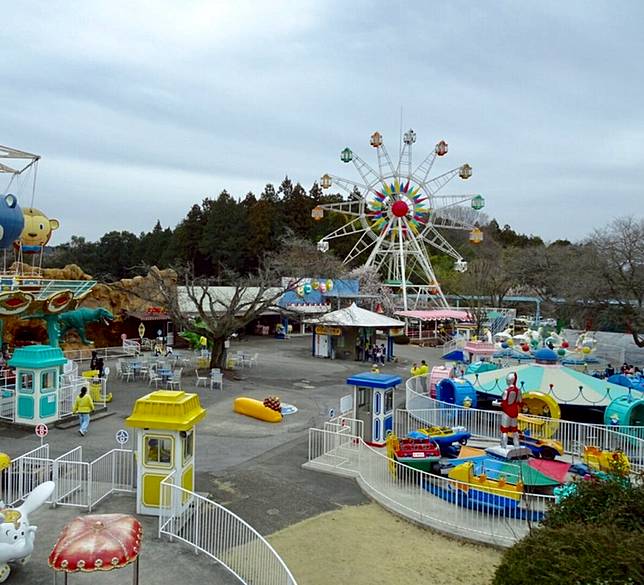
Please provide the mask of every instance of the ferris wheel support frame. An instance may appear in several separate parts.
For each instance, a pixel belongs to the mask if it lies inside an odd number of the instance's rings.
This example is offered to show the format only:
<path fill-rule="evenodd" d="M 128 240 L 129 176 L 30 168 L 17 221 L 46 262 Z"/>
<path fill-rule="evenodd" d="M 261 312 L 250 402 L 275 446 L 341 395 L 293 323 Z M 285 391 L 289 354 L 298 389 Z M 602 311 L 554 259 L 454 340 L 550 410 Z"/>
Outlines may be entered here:
<path fill-rule="evenodd" d="M 352 163 L 363 183 L 327 174 L 322 177 L 322 187 L 327 190 L 333 183 L 349 194 L 349 200 L 319 205 L 315 218 L 320 219 L 325 209 L 348 216 L 346 223 L 321 239 L 319 244 L 326 243 L 324 248 L 328 250 L 328 241 L 349 235 L 360 235 L 343 261 L 348 263 L 369 252 L 365 264 L 385 273 L 389 283 L 400 288 L 404 310 L 408 310 L 409 298 L 408 291 L 416 290 L 416 304 L 423 291 L 427 291 L 429 299 L 434 305 L 444 308 L 449 306 L 438 282 L 428 252 L 429 246 L 454 259 L 456 271 L 465 271 L 467 263 L 439 230 L 470 230 L 470 241 L 474 231 L 478 231 L 476 244 L 482 236 L 473 214 L 484 206 L 484 198 L 478 194 L 438 194 L 441 190 L 457 176 L 465 180 L 471 176 L 473 170 L 467 163 L 431 178 L 430 174 L 437 158 L 447 154 L 448 146 L 444 140 L 437 143 L 433 151 L 414 169 L 412 156 L 416 135 L 411 129 L 403 134 L 403 145 L 399 152 L 398 163 L 394 165 L 379 132 L 372 133 L 370 144 L 376 149 L 377 171 L 347 147 L 339 155 L 343 163 Z M 413 282 L 415 276 L 421 279 L 420 283 Z"/>

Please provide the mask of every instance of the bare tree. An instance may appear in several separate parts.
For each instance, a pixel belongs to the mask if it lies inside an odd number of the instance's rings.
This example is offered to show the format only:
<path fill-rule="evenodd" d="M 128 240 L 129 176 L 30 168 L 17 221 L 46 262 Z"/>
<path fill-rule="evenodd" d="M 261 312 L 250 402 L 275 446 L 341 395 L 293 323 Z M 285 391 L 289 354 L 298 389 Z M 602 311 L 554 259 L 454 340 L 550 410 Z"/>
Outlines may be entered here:
<path fill-rule="evenodd" d="M 619 306 L 619 313 L 624 325 L 631 334 L 638 347 L 644 347 L 644 337 L 640 333 L 644 328 L 644 218 L 622 217 L 614 220 L 604 229 L 595 230 L 587 242 L 594 247 L 596 255 L 596 273 L 601 279 L 609 296 L 608 301 Z"/>
<path fill-rule="evenodd" d="M 475 323 L 477 336 L 481 335 L 484 322 L 488 319 L 488 307 L 501 307 L 504 299 L 516 283 L 511 267 L 516 253 L 513 249 L 503 249 L 494 242 L 486 246 L 475 259 L 468 263 L 467 271 L 459 275 L 457 285 L 458 293 L 462 301 L 469 306 L 471 315 Z"/>
<path fill-rule="evenodd" d="M 391 289 L 384 284 L 378 269 L 372 266 L 360 266 L 343 275 L 346 279 L 358 280 L 359 284 L 360 293 L 377 299 L 381 305 L 385 314 L 393 316 L 396 309 L 395 299 Z"/>
<path fill-rule="evenodd" d="M 149 270 L 154 285 L 145 293 L 151 298 L 160 299 L 174 322 L 180 329 L 192 331 L 206 338 L 212 347 L 210 367 L 225 368 L 225 342 L 234 333 L 247 325 L 268 310 L 280 310 L 277 303 L 285 292 L 296 289 L 305 277 L 335 277 L 340 267 L 340 261 L 331 254 L 319 252 L 314 244 L 300 239 L 287 240 L 279 252 L 264 256 L 256 272 L 243 277 L 229 270 L 215 282 L 212 278 L 197 277 L 187 268 L 176 269 L 177 277 L 176 285 L 170 281 L 155 266 Z M 281 281 L 288 276 L 288 282 Z"/>
<path fill-rule="evenodd" d="M 613 221 L 605 229 L 597 230 L 583 242 L 573 245 L 556 245 L 532 247 L 518 252 L 512 270 L 514 279 L 529 293 L 536 294 L 547 303 L 557 307 L 557 314 L 583 322 L 590 320 L 625 327 L 639 347 L 644 347 L 644 338 L 639 332 L 644 329 L 643 305 L 644 301 L 644 219 L 621 218 Z"/>

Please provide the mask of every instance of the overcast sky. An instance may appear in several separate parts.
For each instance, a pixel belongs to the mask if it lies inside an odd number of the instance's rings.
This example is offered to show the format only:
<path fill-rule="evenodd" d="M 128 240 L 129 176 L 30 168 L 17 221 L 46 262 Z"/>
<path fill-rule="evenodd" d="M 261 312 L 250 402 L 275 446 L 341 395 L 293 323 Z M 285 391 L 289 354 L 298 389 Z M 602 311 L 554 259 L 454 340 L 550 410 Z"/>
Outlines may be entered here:
<path fill-rule="evenodd" d="M 555 238 L 577 239 L 616 215 L 641 215 L 644 202 L 644 3 L 640 1 L 530 1 L 381 0 L 295 1 L 84 0 L 59 2 L 22 0 L 3 5 L 0 80 L 0 143 L 42 155 L 35 205 L 63 224 L 51 243 L 60 243 L 75 233 L 95 240 L 108 230 L 149 230 L 157 219 L 173 227 L 194 203 L 225 188 L 236 196 L 260 192 L 268 181 L 277 185 L 286 174 L 308 188 L 324 171 L 358 180 L 356 170 L 339 162 L 339 150 L 348 145 L 375 166 L 375 153 L 367 141 L 374 130 L 381 131 L 391 152 L 398 153 L 401 105 L 405 129 L 412 126 L 418 136 L 414 151 L 418 163 L 440 138 L 449 142 L 449 155 L 434 168 L 442 172 L 468 161 L 475 171 L 471 181 L 455 183 L 452 192 L 481 192 L 487 200 L 486 213 L 521 231 Z M 32 196 L 24 185 L 19 194 L 24 207 Z M 0 190 L 6 187 L 6 176 L 0 176 Z"/>

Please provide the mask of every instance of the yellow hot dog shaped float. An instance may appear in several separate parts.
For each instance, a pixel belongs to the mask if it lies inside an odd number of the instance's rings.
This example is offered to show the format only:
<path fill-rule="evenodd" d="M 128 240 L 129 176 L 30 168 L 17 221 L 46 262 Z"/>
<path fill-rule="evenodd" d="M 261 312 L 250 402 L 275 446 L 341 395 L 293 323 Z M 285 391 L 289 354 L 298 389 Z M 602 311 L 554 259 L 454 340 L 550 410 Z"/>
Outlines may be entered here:
<path fill-rule="evenodd" d="M 282 418 L 282 415 L 279 409 L 279 402 L 277 403 L 278 409 L 275 409 L 265 405 L 269 398 L 263 402 L 262 401 L 246 397 L 239 397 L 234 400 L 233 408 L 234 412 L 255 418 L 261 420 L 269 422 L 281 422 Z"/>

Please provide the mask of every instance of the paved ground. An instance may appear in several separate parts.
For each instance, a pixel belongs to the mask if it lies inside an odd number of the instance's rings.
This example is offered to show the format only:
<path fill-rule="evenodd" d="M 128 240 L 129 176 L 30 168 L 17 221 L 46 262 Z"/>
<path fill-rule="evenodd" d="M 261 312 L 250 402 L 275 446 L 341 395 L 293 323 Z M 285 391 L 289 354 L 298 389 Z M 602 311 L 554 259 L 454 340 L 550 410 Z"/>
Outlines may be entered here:
<path fill-rule="evenodd" d="M 349 375 L 369 369 L 369 366 L 350 362 L 315 359 L 310 356 L 310 336 L 281 341 L 265 338 L 253 338 L 233 344 L 232 350 L 259 351 L 259 363 L 256 368 L 240 370 L 236 380 L 225 380 L 223 392 L 194 387 L 194 372 L 184 371 L 184 390 L 198 392 L 209 416 L 198 426 L 196 456 L 196 488 L 233 510 L 263 534 L 269 534 L 299 521 L 342 506 L 357 504 L 366 501 L 354 481 L 301 469 L 307 458 L 307 429 L 326 418 L 329 408 L 337 409 L 340 397 L 350 391 L 344 381 Z M 117 446 L 114 437 L 117 430 L 122 428 L 135 400 L 150 390 L 145 382 L 121 382 L 110 379 L 110 388 L 115 398 L 109 406 L 112 415 L 92 423 L 88 435 L 82 439 L 75 428 L 52 429 L 47 439 L 54 457 L 81 444 L 85 460 L 90 460 Z M 209 561 L 202 556 L 196 557 L 180 545 L 156 541 L 156 522 L 145 518 L 146 534 L 142 564 L 142 581 L 159 584 L 197 581 L 198 567 Z M 13 583 L 42 583 L 50 580 L 51 576 L 44 560 L 59 531 L 77 512 L 71 509 L 41 510 L 33 520 L 40 525 L 34 561 L 11 578 Z M 282 401 L 297 405 L 299 412 L 274 425 L 232 413 L 232 398 L 242 395 L 263 398 L 270 394 L 279 395 Z M 15 456 L 38 445 L 39 441 L 32 433 L 0 426 L 0 450 Z M 426 358 L 430 364 L 437 361 L 437 350 L 398 346 L 399 361 L 384 367 L 383 371 L 407 376 L 411 362 Z M 134 500 L 128 497 L 110 498 L 98 511 L 133 511 Z M 231 578 L 209 564 L 210 583 L 229 583 Z M 172 563 L 166 562 L 171 553 Z"/>

